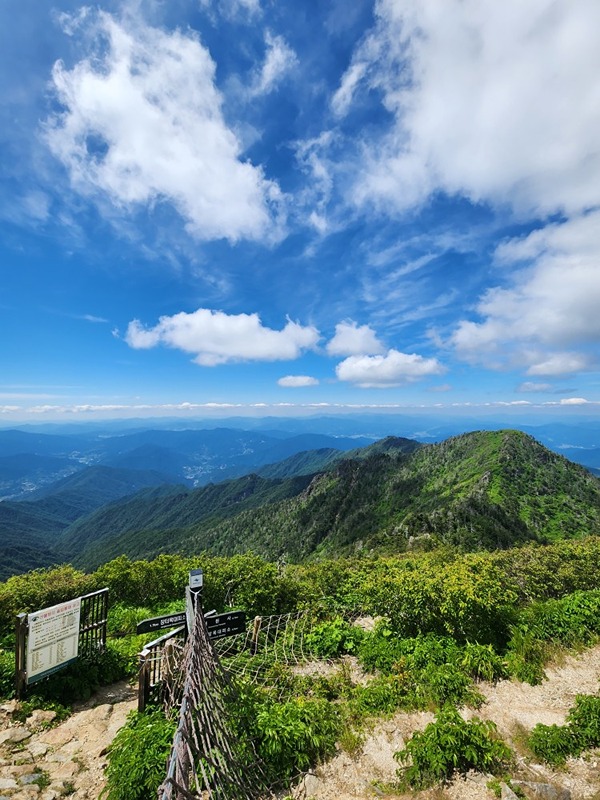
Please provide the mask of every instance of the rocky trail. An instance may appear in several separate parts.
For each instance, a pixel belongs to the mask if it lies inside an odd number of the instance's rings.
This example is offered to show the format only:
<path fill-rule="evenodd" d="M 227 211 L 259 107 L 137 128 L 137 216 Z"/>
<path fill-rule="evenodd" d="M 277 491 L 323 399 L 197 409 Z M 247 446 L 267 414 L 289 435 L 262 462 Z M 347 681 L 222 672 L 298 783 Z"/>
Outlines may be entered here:
<path fill-rule="evenodd" d="M 0 799 L 23 800 L 34 798 L 49 800 L 68 796 L 75 800 L 97 800 L 104 785 L 103 773 L 106 749 L 132 709 L 137 706 L 137 692 L 124 681 L 101 690 L 87 703 L 77 705 L 69 718 L 54 727 L 49 727 L 55 715 L 52 711 L 37 710 L 22 723 L 15 720 L 16 700 L 0 706 Z"/>
<path fill-rule="evenodd" d="M 36 711 L 23 723 L 14 718 L 16 703 L 12 702 L 0 706 L 0 800 L 52 800 L 68 796 L 75 800 L 97 800 L 104 785 L 103 773 L 106 749 L 136 703 L 135 690 L 123 682 L 103 690 L 88 702 L 77 707 L 69 719 L 52 727 L 52 712 Z M 465 715 L 494 720 L 502 737 L 516 750 L 518 763 L 514 776 L 523 795 L 535 800 L 600 800 L 600 750 L 568 761 L 565 770 L 557 771 L 532 761 L 523 745 L 523 737 L 537 722 L 563 724 L 577 694 L 598 693 L 600 674 L 600 645 L 577 655 L 566 656 L 562 662 L 547 669 L 547 681 L 535 687 L 510 681 L 479 685 L 487 701 L 477 712 L 466 711 Z M 374 725 L 357 754 L 352 757 L 343 752 L 305 777 L 293 793 L 298 800 L 364 800 L 385 794 L 375 783 L 388 784 L 394 780 L 397 763 L 393 757 L 414 731 L 423 729 L 434 715 L 424 712 L 398 715 Z M 417 794 L 423 800 L 492 800 L 495 796 L 487 784 L 490 776 L 471 774 L 444 787 Z M 515 800 L 506 786 L 503 792 L 505 800 Z M 388 798 L 401 796 L 385 793 Z"/>

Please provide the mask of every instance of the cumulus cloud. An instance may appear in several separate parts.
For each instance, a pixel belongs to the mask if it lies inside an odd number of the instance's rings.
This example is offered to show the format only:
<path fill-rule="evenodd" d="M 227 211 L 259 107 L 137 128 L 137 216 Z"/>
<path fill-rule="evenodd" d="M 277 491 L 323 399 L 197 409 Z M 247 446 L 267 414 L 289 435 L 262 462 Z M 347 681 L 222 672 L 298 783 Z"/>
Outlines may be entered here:
<path fill-rule="evenodd" d="M 285 75 L 297 65 L 298 61 L 296 54 L 287 44 L 283 36 L 275 36 L 267 31 L 265 39 L 267 49 L 263 65 L 256 77 L 251 91 L 253 95 L 265 94 L 273 90 Z"/>
<path fill-rule="evenodd" d="M 584 398 L 575 397 L 571 398 L 560 399 L 560 405 L 583 405 L 588 404 L 589 401 Z"/>
<path fill-rule="evenodd" d="M 52 70 L 52 87 L 63 110 L 46 121 L 46 139 L 53 154 L 67 167 L 74 188 L 87 195 L 107 198 L 121 209 L 164 202 L 171 204 L 183 218 L 190 233 L 200 239 L 259 239 L 273 234 L 282 213 L 282 196 L 277 184 L 266 179 L 262 169 L 243 159 L 239 141 L 226 123 L 222 111 L 222 98 L 215 84 L 215 65 L 208 51 L 194 32 L 168 32 L 145 25 L 139 20 L 131 28 L 104 11 L 79 20 L 86 28 L 93 53 L 69 69 L 59 60 Z"/>
<path fill-rule="evenodd" d="M 376 143 L 364 137 L 361 158 L 364 165 L 351 193 L 354 201 L 399 209 L 421 202 L 434 190 L 463 194 L 476 202 L 506 203 L 525 214 L 574 213 L 598 204 L 600 180 L 600 108 L 597 78 L 600 71 L 600 53 L 596 34 L 600 26 L 600 5 L 594 0 L 534 0 L 528 4 L 517 0 L 448 0 L 440 4 L 416 0 L 380 0 L 376 5 L 376 24 L 356 51 L 331 104 L 342 115 L 362 93 L 378 92 L 393 121 L 385 139 Z"/>
<path fill-rule="evenodd" d="M 263 326 L 259 316 L 255 314 L 228 315 L 224 312 L 201 308 L 192 313 L 181 312 L 172 316 L 162 316 L 155 327 L 146 328 L 137 320 L 130 321 L 124 339 L 133 349 L 150 349 L 161 344 L 193 354 L 195 363 L 204 366 L 210 366 L 239 361 L 270 361 L 295 359 L 305 350 L 316 347 L 320 333 L 313 327 L 304 327 L 290 320 L 280 332 Z"/>
<path fill-rule="evenodd" d="M 280 378 L 277 382 L 279 386 L 287 388 L 294 388 L 311 386 L 315 386 L 319 384 L 319 381 L 313 377 L 301 375 L 290 375 Z"/>
<path fill-rule="evenodd" d="M 462 320 L 450 340 L 460 357 L 475 363 L 526 367 L 529 375 L 557 375 L 581 372 L 593 364 L 592 355 L 586 350 L 600 342 L 600 282 L 598 272 L 597 232 L 600 228 L 600 212 L 596 211 L 560 223 L 549 225 L 524 237 L 512 239 L 502 244 L 496 252 L 496 262 L 505 269 L 513 267 L 508 287 L 491 287 L 478 302 L 476 309 L 483 321 Z"/>
<path fill-rule="evenodd" d="M 334 356 L 367 355 L 374 355 L 383 353 L 385 349 L 383 345 L 378 339 L 375 331 L 368 325 L 359 326 L 356 322 L 349 320 L 336 325 L 334 337 L 328 342 L 326 349 L 328 354 Z"/>
<path fill-rule="evenodd" d="M 336 367 L 336 374 L 339 380 L 352 383 L 362 388 L 382 388 L 398 386 L 403 384 L 410 383 L 429 376 L 442 374 L 447 370 L 436 358 L 425 358 L 416 354 L 406 354 L 391 348 L 386 355 L 377 355 L 371 356 L 365 355 L 348 357 Z"/>

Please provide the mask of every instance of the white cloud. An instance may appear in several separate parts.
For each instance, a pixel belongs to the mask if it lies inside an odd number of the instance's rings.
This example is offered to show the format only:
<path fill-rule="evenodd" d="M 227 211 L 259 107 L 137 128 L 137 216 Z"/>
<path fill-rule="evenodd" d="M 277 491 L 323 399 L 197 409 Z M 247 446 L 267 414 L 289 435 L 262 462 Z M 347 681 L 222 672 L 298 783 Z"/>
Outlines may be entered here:
<path fill-rule="evenodd" d="M 349 320 L 336 325 L 334 337 L 328 342 L 326 349 L 328 354 L 334 356 L 365 355 L 374 355 L 383 353 L 385 349 L 383 345 L 378 339 L 375 331 L 368 325 L 359 326 L 356 322 Z"/>
<path fill-rule="evenodd" d="M 506 203 L 526 214 L 575 213 L 597 204 L 600 198 L 600 107 L 597 76 L 600 72 L 600 49 L 596 43 L 600 20 L 600 5 L 594 0 L 505 0 L 447 0 L 441 3 L 418 0 L 380 0 L 376 4 L 376 24 L 359 46 L 334 98 L 333 107 L 341 114 L 361 92 L 378 92 L 393 121 L 386 139 L 375 142 L 364 137 L 360 158 L 365 164 L 350 194 L 356 202 L 373 202 L 381 208 L 402 209 L 424 200 L 434 189 L 463 194 L 476 202 Z"/>
<path fill-rule="evenodd" d="M 85 20 L 94 53 L 68 70 L 62 62 L 56 62 L 52 75 L 53 89 L 64 110 L 47 120 L 46 139 L 53 153 L 68 168 L 73 186 L 85 195 L 105 197 L 122 209 L 168 201 L 185 220 L 188 231 L 200 239 L 258 239 L 275 234 L 276 220 L 282 213 L 282 196 L 277 184 L 266 179 L 261 169 L 242 159 L 240 143 L 225 121 L 221 110 L 222 99 L 215 83 L 215 63 L 194 32 L 167 32 L 145 25 L 139 19 L 130 29 L 107 13 L 101 12 Z"/>
<path fill-rule="evenodd" d="M 313 377 L 301 375 L 288 375 L 277 380 L 278 385 L 287 388 L 294 388 L 311 386 L 315 386 L 319 384 L 319 381 Z"/>
<path fill-rule="evenodd" d="M 416 354 L 408 354 L 392 349 L 385 355 L 363 356 L 350 356 L 339 364 L 336 368 L 336 373 L 339 380 L 355 384 L 362 388 L 382 388 L 391 387 L 413 382 L 425 377 L 442 374 L 447 370 L 434 358 L 425 358 Z"/>
<path fill-rule="evenodd" d="M 560 405 L 583 405 L 588 404 L 588 400 L 584 398 L 579 398 L 573 397 L 575 398 L 566 398 L 560 400 Z"/>
<path fill-rule="evenodd" d="M 517 392 L 524 393 L 539 393 L 551 391 L 553 388 L 552 384 L 544 383 L 524 382 L 517 387 Z"/>
<path fill-rule="evenodd" d="M 134 349 L 149 349 L 161 344 L 195 355 L 194 361 L 203 367 L 238 361 L 270 361 L 296 359 L 304 350 L 316 347 L 320 333 L 313 327 L 304 327 L 290 320 L 280 332 L 263 326 L 258 314 L 247 314 L 229 315 L 224 312 L 201 308 L 192 313 L 181 312 L 172 316 L 162 316 L 154 328 L 144 328 L 137 319 L 129 323 L 124 340 Z"/>
<path fill-rule="evenodd" d="M 518 267 L 509 278 L 510 286 L 490 288 L 479 301 L 476 311 L 484 321 L 463 320 L 452 335 L 451 342 L 456 348 L 458 355 L 468 361 L 501 367 L 509 365 L 526 367 L 529 375 L 558 375 L 583 371 L 592 365 L 593 359 L 585 349 L 600 342 L 600 289 L 597 232 L 600 228 L 600 210 L 534 231 L 527 236 L 510 240 L 502 244 L 496 252 L 496 262 L 505 269 L 510 266 Z"/>
<path fill-rule="evenodd" d="M 261 13 L 261 9 L 260 0 L 200 0 L 200 5 L 207 10 L 215 9 L 227 19 L 234 19 L 245 16 L 253 17 Z"/>
<path fill-rule="evenodd" d="M 527 374 L 534 376 L 558 376 L 582 372 L 591 367 L 591 362 L 589 358 L 583 354 L 568 352 L 552 353 L 548 357 L 533 364 L 527 369 Z"/>
<path fill-rule="evenodd" d="M 252 95 L 265 94 L 273 90 L 284 76 L 296 66 L 298 62 L 295 52 L 288 46 L 283 37 L 273 35 L 267 31 L 265 39 L 267 48 L 264 62 L 260 71 L 256 76 L 252 89 Z"/>
<path fill-rule="evenodd" d="M 352 101 L 354 92 L 358 84 L 364 76 L 367 69 L 367 63 L 360 61 L 354 61 L 345 73 L 340 86 L 333 96 L 331 103 L 332 109 L 336 115 L 341 116 L 347 113 Z"/>

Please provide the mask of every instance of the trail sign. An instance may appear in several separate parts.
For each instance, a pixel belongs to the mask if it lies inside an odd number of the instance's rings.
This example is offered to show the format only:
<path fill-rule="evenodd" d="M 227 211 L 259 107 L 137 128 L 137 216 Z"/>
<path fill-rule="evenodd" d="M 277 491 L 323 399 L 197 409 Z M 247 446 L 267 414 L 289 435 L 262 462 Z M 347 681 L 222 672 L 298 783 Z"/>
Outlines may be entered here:
<path fill-rule="evenodd" d="M 196 569 L 190 570 L 189 577 L 189 587 L 192 589 L 202 589 L 203 585 L 203 570 L 200 568 Z"/>
<path fill-rule="evenodd" d="M 209 639 L 217 639 L 245 632 L 246 628 L 246 613 L 243 611 L 234 611 L 205 617 L 205 620 Z"/>
<path fill-rule="evenodd" d="M 59 604 L 28 614 L 29 635 L 27 641 L 27 683 L 29 684 L 49 675 L 77 659 L 78 653 L 81 598 Z"/>
<path fill-rule="evenodd" d="M 186 612 L 182 611 L 173 614 L 160 617 L 150 618 L 142 621 L 137 625 L 136 632 L 139 634 L 161 630 L 178 626 L 186 623 Z"/>

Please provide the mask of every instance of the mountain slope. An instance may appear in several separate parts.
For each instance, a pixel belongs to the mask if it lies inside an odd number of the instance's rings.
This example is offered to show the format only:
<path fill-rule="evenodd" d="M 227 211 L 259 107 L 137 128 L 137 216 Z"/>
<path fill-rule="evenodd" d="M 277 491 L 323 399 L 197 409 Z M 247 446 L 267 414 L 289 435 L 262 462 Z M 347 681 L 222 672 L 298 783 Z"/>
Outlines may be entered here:
<path fill-rule="evenodd" d="M 303 493 L 262 507 L 249 509 L 222 521 L 206 518 L 187 528 L 175 524 L 168 537 L 163 531 L 158 540 L 146 531 L 146 554 L 151 555 L 161 551 L 195 553 L 205 550 L 225 555 L 250 549 L 272 558 L 284 555 L 295 560 L 320 554 L 335 555 L 361 550 L 399 551 L 417 540 L 427 542 L 429 536 L 468 549 L 505 547 L 531 540 L 545 541 L 600 533 L 600 481 L 583 468 L 546 449 L 528 435 L 515 431 L 467 433 L 435 445 L 424 446 L 411 453 L 376 452 L 363 459 L 341 459 L 331 471 L 315 476 Z M 139 534 L 130 534 L 110 545 L 126 553 L 142 554 Z"/>
<path fill-rule="evenodd" d="M 149 471 L 121 470 L 97 466 L 87 468 L 29 494 L 28 499 L 17 502 L 7 501 L 0 502 L 0 577 L 7 577 L 11 574 L 17 573 L 67 560 L 67 555 L 60 541 L 61 534 L 73 521 L 92 512 L 98 508 L 148 486 L 155 487 L 164 484 L 167 479 L 158 473 Z"/>
<path fill-rule="evenodd" d="M 173 532 L 211 519 L 212 524 L 223 518 L 236 515 L 245 510 L 262 507 L 302 493 L 311 478 L 299 477 L 283 481 L 265 479 L 254 474 L 238 479 L 191 490 L 179 486 L 161 490 L 149 490 L 102 508 L 88 517 L 77 521 L 63 532 L 58 542 L 59 546 L 70 554 L 75 564 L 87 565 L 91 559 L 78 556 L 82 550 L 95 550 L 99 563 L 123 552 L 133 552 L 144 555 L 150 551 L 154 552 L 169 551 L 177 537 Z M 126 539 L 129 543 L 124 551 L 123 543 Z"/>

